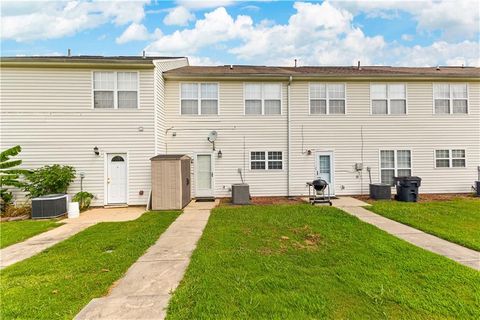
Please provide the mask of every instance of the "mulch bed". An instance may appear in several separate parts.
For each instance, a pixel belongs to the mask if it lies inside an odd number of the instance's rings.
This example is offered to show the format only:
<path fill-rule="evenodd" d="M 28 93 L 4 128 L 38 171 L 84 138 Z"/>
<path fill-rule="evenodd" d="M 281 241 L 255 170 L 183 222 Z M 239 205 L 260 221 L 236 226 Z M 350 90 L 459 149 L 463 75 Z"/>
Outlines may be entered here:
<path fill-rule="evenodd" d="M 476 198 L 473 194 L 469 193 L 460 193 L 458 194 L 420 194 L 419 197 L 419 201 L 417 202 L 423 202 L 442 201 L 446 201 L 460 198 L 463 199 L 467 198 L 471 199 Z M 353 197 L 362 201 L 370 203 L 374 202 L 375 200 L 370 199 L 368 195 L 355 195 Z M 393 196 L 392 199 L 393 201 Z"/>
<path fill-rule="evenodd" d="M 252 205 L 268 205 L 289 204 L 293 204 L 306 203 L 299 197 L 290 197 L 292 198 L 284 197 L 252 197 Z M 220 206 L 234 206 L 231 202 L 231 198 L 221 198 L 220 201 Z"/>

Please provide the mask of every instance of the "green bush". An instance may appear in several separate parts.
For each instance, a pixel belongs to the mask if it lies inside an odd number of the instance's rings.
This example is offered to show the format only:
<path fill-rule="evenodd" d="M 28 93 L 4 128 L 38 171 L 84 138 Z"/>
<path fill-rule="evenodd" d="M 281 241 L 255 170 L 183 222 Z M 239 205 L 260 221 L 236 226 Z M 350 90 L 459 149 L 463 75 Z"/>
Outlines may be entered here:
<path fill-rule="evenodd" d="M 13 193 L 5 187 L 15 187 L 20 188 L 24 186 L 24 185 L 20 178 L 23 176 L 28 175 L 30 171 L 23 169 L 18 169 L 18 166 L 22 164 L 22 160 L 13 160 L 10 158 L 17 156 L 21 152 L 22 148 L 18 145 L 0 152 L 0 195 L 1 203 L 0 201 L 1 213 L 5 210 L 6 206 L 12 202 L 13 198 Z"/>
<path fill-rule="evenodd" d="M 73 202 L 79 202 L 80 210 L 83 210 L 81 211 L 88 209 L 91 203 L 91 201 L 94 197 L 94 195 L 88 192 L 82 191 L 84 192 L 79 192 L 72 197 Z"/>
<path fill-rule="evenodd" d="M 35 170 L 26 177 L 28 181 L 24 189 L 28 193 L 29 197 L 37 197 L 49 194 L 61 194 L 66 193 L 70 184 L 75 179 L 75 169 L 70 166 L 65 166 L 54 164 L 55 165 L 45 166 Z"/>

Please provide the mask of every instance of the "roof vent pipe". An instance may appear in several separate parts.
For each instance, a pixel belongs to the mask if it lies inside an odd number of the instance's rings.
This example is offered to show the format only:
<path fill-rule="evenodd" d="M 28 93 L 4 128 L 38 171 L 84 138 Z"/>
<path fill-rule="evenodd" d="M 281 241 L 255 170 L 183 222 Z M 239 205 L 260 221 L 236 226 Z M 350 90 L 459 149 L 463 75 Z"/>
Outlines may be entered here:
<path fill-rule="evenodd" d="M 359 59 L 358 62 L 357 66 L 358 70 L 361 70 L 361 63 Z"/>
<path fill-rule="evenodd" d="M 143 50 L 143 53 L 142 56 L 144 60 L 146 58 L 146 54 L 145 50 Z"/>
<path fill-rule="evenodd" d="M 297 66 L 297 59 L 294 59 L 294 65 L 296 69 Z"/>
<path fill-rule="evenodd" d="M 67 51 L 67 56 L 70 57 L 71 57 L 71 50 L 69 47 Z"/>
<path fill-rule="evenodd" d="M 230 65 L 230 69 L 233 69 L 233 65 Z"/>
<path fill-rule="evenodd" d="M 437 65 L 436 70 L 440 70 L 440 66 L 438 66 Z"/>

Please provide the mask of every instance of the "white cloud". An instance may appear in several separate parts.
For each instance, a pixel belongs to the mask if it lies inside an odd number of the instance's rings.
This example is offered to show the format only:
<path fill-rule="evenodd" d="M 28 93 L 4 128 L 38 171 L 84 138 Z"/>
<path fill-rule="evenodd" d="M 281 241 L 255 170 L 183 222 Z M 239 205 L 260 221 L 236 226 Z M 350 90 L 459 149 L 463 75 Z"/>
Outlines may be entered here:
<path fill-rule="evenodd" d="M 83 2 L 74 1 L 66 2 L 62 1 L 52 2 L 26 2 L 2 1 L 1 34 L 1 39 L 10 39 L 18 41 L 26 41 L 40 39 L 48 39 L 59 38 L 72 35 L 81 31 L 95 28 L 103 24 L 112 22 L 116 25 L 122 25 L 133 22 L 139 22 L 145 17 L 144 6 L 149 0 L 143 0 L 141 1 L 126 1 L 119 4 L 113 1 Z"/>
<path fill-rule="evenodd" d="M 122 34 L 122 35 L 116 38 L 116 43 L 121 44 L 123 44 L 132 41 L 142 41 L 150 39 L 151 37 L 146 27 L 142 24 L 132 23 Z"/>
<path fill-rule="evenodd" d="M 177 0 L 176 3 L 180 6 L 182 6 L 189 9 L 196 10 L 208 9 L 210 8 L 225 7 L 233 4 L 236 2 L 233 0 Z"/>
<path fill-rule="evenodd" d="M 422 32 L 430 32 L 441 31 L 443 39 L 453 41 L 466 38 L 471 39 L 478 39 L 480 20 L 480 13 L 478 0 L 469 0 L 441 1 L 433 0 L 415 1 L 411 0 L 407 1 L 354 1 L 332 0 L 332 2 L 335 6 L 347 9 L 354 14 L 362 12 L 366 13 L 368 17 L 396 17 L 399 11 L 410 13 L 417 24 L 417 31 Z"/>
<path fill-rule="evenodd" d="M 189 10 L 184 7 L 180 6 L 179 6 L 170 10 L 168 14 L 166 16 L 163 21 L 165 25 L 171 25 L 186 26 L 191 21 L 195 21 L 195 15 L 190 12 Z"/>
<path fill-rule="evenodd" d="M 402 40 L 407 41 L 412 41 L 414 37 L 412 36 L 414 35 L 406 34 L 402 34 L 401 37 Z"/>
<path fill-rule="evenodd" d="M 216 9 L 212 12 L 206 13 L 204 19 L 197 20 L 194 28 L 190 29 L 178 30 L 171 34 L 162 36 L 145 48 L 147 52 L 152 52 L 163 55 L 191 55 L 196 53 L 199 49 L 230 40 L 243 37 L 250 31 L 253 24 L 252 18 L 245 16 L 239 16 L 234 20 L 227 12 L 225 8 L 221 7 Z"/>
<path fill-rule="evenodd" d="M 396 41 L 388 42 L 381 36 L 367 36 L 360 27 L 355 26 L 352 12 L 344 7 L 337 7 L 330 2 L 316 3 L 297 2 L 293 5 L 296 11 L 285 24 L 262 23 L 254 24 L 252 19 L 247 15 L 230 16 L 225 8 L 218 8 L 206 14 L 203 19 L 197 20 L 194 27 L 178 30 L 171 34 L 158 36 L 145 50 L 152 54 L 194 56 L 192 63 L 209 64 L 213 62 L 197 56 L 203 57 L 207 51 L 223 51 L 234 55 L 236 59 L 244 63 L 279 65 L 293 65 L 294 59 L 298 59 L 301 65 L 354 65 L 358 59 L 365 65 L 380 65 L 430 66 L 452 64 L 479 65 L 479 43 L 471 41 L 455 41 L 451 42 L 440 40 L 430 45 L 409 47 L 402 45 Z M 403 39 L 409 39 L 411 35 L 405 35 Z"/>
<path fill-rule="evenodd" d="M 189 63 L 190 65 L 199 66 L 213 66 L 224 65 L 226 64 L 218 60 L 209 58 L 210 57 L 194 56 L 190 56 L 188 57 Z"/>

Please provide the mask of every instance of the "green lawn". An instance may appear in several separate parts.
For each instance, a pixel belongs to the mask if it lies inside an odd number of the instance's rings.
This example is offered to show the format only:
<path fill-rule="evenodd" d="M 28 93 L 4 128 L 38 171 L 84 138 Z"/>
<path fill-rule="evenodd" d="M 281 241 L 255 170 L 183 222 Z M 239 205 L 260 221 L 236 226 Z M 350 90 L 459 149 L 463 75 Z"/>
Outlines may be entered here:
<path fill-rule="evenodd" d="M 130 266 L 134 262 L 154 243 L 163 231 L 175 220 L 180 212 L 150 212 L 143 215 L 135 221 L 100 223 L 89 228 L 31 258 L 18 263 L 6 268 L 0 272 L 1 311 L 2 319 L 72 319 L 91 299 L 105 295 L 112 284 L 123 275 Z"/>
<path fill-rule="evenodd" d="M 175 292 L 168 308 L 167 319 L 419 319 L 478 319 L 480 315 L 480 273 L 474 270 L 404 242 L 335 208 L 306 205 L 268 206 L 222 207 L 214 210 L 182 282 Z"/>
<path fill-rule="evenodd" d="M 0 249 L 8 246 L 25 240 L 36 235 L 52 229 L 62 225 L 62 224 L 52 220 L 39 221 L 29 220 L 23 220 L 25 221 L 20 221 L 4 222 L 0 223 Z"/>
<path fill-rule="evenodd" d="M 368 209 L 376 213 L 447 240 L 480 251 L 480 199 L 456 199 L 448 201 L 437 201 L 421 203 L 411 203 L 392 201 L 375 201 Z"/>

